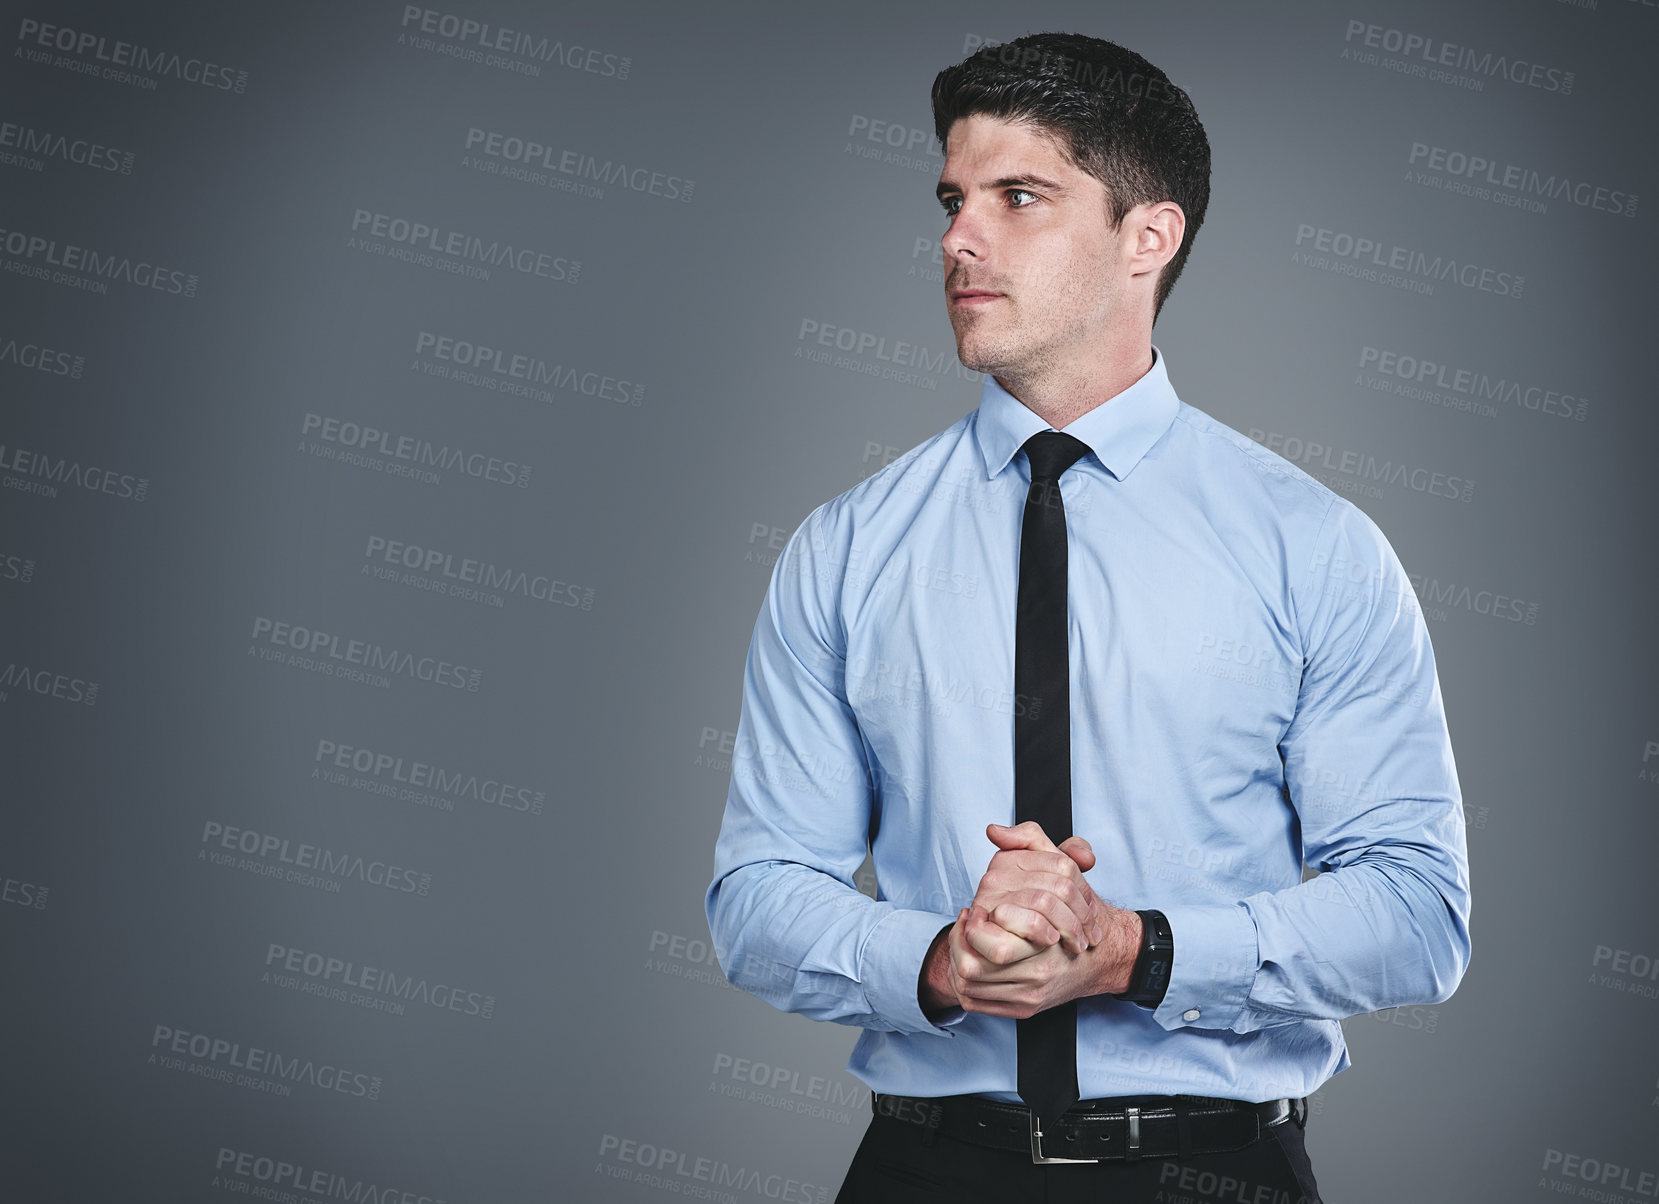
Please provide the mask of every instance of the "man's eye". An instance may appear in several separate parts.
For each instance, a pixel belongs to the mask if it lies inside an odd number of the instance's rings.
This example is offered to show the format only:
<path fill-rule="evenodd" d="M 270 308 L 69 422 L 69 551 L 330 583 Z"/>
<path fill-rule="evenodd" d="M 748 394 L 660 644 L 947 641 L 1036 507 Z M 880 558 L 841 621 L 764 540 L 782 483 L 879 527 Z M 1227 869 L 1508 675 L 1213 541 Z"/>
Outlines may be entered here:
<path fill-rule="evenodd" d="M 947 216 L 954 216 L 958 211 L 960 207 L 961 199 L 955 196 L 942 198 L 940 202 Z"/>
<path fill-rule="evenodd" d="M 1007 195 L 1015 207 L 1024 207 L 1038 199 L 1034 193 L 1021 189 L 1010 189 Z M 1017 198 L 1028 198 L 1022 201 Z"/>

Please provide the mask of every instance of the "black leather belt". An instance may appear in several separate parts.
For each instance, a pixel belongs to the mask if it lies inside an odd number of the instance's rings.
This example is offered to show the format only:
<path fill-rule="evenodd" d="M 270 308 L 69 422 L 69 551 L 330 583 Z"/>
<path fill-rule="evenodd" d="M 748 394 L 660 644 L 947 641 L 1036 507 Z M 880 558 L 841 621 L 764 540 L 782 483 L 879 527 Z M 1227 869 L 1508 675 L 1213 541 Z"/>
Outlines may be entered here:
<path fill-rule="evenodd" d="M 1306 1115 L 1306 1099 L 1277 1099 L 1260 1103 L 1196 1096 L 1146 1096 L 1085 1100 L 1041 1130 L 1031 1109 L 974 1095 L 929 1098 L 872 1094 L 874 1114 L 897 1123 L 908 1123 L 969 1143 L 999 1149 L 1030 1152 L 1034 1163 L 1121 1161 L 1241 1150 L 1260 1139 L 1265 1130 L 1295 1116 L 1301 1123 Z"/>

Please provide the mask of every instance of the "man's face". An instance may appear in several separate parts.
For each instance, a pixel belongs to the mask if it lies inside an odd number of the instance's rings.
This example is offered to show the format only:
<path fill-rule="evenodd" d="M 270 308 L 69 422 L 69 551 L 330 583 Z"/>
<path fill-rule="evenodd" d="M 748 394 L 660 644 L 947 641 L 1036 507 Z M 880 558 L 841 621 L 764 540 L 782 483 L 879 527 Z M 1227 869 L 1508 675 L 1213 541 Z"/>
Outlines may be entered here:
<path fill-rule="evenodd" d="M 1125 264 L 1119 229 L 1111 226 L 1105 185 L 1068 161 L 1054 140 L 1030 125 L 977 114 L 956 121 L 948 131 L 945 162 L 938 191 L 950 223 L 942 238 L 947 307 L 964 367 L 1020 380 L 1085 358 L 1114 321 L 1123 319 Z"/>

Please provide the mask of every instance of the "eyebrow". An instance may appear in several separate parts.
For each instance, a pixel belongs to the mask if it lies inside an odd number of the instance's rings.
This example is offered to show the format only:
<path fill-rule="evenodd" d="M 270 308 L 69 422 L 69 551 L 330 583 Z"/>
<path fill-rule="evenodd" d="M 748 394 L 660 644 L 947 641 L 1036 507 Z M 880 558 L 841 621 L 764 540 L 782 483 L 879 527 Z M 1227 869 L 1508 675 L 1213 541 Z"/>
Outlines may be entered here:
<path fill-rule="evenodd" d="M 1068 191 L 1065 186 L 1056 181 L 1033 174 L 1027 174 L 1022 176 L 1003 177 L 993 181 L 983 187 L 995 190 L 1011 188 L 1034 188 L 1053 193 L 1063 193 Z M 936 188 L 936 196 L 942 200 L 948 194 L 956 194 L 963 191 L 961 187 L 953 182 L 941 180 Z"/>

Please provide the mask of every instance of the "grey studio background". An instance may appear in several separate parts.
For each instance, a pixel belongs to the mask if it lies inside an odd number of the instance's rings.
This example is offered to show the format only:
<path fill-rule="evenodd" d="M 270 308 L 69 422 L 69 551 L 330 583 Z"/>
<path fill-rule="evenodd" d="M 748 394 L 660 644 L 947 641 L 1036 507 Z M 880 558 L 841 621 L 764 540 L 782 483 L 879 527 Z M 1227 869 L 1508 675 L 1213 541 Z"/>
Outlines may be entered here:
<path fill-rule="evenodd" d="M 1473 966 L 1452 1001 L 1347 1021 L 1354 1065 L 1315 1096 L 1308 1144 L 1330 1201 L 1638 1201 L 1659 1195 L 1659 950 L 1652 867 L 1659 799 L 1659 707 L 1652 690 L 1654 150 L 1659 9 L 1649 0 L 1319 3 L 678 5 L 430 3 L 123 5 L 6 1 L 0 91 L 0 728 L 2 744 L 0 1196 L 14 1200 L 829 1200 L 868 1121 L 869 1094 L 842 1069 L 857 1032 L 780 1014 L 723 983 L 700 908 L 734 755 L 743 654 L 778 549 L 804 515 L 977 405 L 979 381 L 957 365 L 941 299 L 930 79 L 977 45 L 1055 27 L 1113 38 L 1141 51 L 1192 93 L 1216 151 L 1212 209 L 1155 335 L 1180 395 L 1301 464 L 1377 518 L 1410 571 L 1433 636 L 1465 793 L 1475 899 Z"/>

